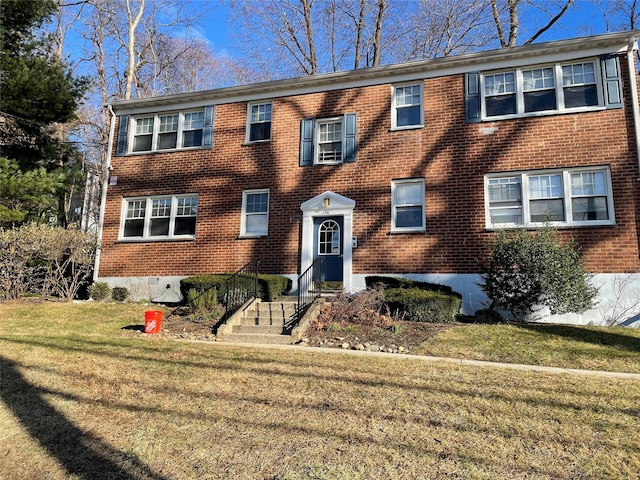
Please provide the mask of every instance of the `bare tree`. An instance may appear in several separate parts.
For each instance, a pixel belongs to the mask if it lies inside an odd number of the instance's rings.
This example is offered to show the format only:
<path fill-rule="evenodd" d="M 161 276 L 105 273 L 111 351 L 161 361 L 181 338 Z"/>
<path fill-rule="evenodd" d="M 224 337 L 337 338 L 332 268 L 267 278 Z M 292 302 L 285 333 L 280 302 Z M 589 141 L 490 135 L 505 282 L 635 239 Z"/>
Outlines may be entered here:
<path fill-rule="evenodd" d="M 445 56 L 478 50 L 487 46 L 493 39 L 491 32 L 492 23 L 488 5 L 486 0 L 422 0 L 415 3 L 411 13 L 393 12 L 390 29 L 393 33 L 389 35 L 388 41 L 397 55 L 397 60 L 415 60 Z"/>
<path fill-rule="evenodd" d="M 532 14 L 537 19 L 544 19 L 544 23 L 538 27 L 532 35 L 525 41 L 521 43 L 525 45 L 533 43 L 544 33 L 557 23 L 575 2 L 575 0 L 553 0 L 549 1 L 517 0 L 506 0 L 506 3 L 495 0 L 489 0 L 491 8 L 493 19 L 497 34 L 501 47 L 511 47 L 516 46 L 520 30 L 520 26 L 519 9 L 524 5 L 532 9 Z M 508 24 L 508 34 L 505 35 L 504 24 Z"/>
<path fill-rule="evenodd" d="M 237 27 L 237 37 L 247 56 L 267 78 L 287 77 L 379 65 L 382 59 L 383 23 L 387 15 L 388 0 L 237 0 L 232 2 L 233 20 Z M 273 64 L 280 66 L 278 73 L 273 70 Z"/>

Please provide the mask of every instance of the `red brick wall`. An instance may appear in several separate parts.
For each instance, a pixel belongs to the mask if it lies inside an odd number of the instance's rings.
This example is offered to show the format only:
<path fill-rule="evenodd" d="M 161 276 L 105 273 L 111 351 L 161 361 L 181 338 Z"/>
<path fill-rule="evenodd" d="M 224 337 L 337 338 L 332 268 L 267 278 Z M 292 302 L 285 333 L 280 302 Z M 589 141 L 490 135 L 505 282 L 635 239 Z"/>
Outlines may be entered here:
<path fill-rule="evenodd" d="M 596 273 L 639 271 L 637 225 L 639 199 L 636 185 L 638 177 L 629 100 L 623 109 L 469 124 L 465 123 L 463 75 L 424 80 L 425 128 L 391 132 L 390 104 L 391 84 L 273 99 L 272 142 L 245 146 L 246 102 L 216 106 L 213 149 L 112 158 L 113 174 L 118 176 L 118 184 L 108 189 L 99 277 L 184 275 L 235 270 L 255 257 L 262 261 L 261 270 L 276 273 L 297 273 L 300 257 L 302 202 L 329 189 L 356 201 L 352 233 L 358 236 L 358 248 L 353 251 L 353 273 L 476 273 L 493 233 L 485 230 L 483 177 L 487 172 L 593 165 L 610 165 L 613 185 L 616 227 L 565 229 L 561 235 L 574 239 L 581 245 L 588 269 Z M 193 193 L 200 195 L 196 240 L 175 242 L 117 243 L 123 196 Z M 332 166 L 298 167 L 301 118 L 340 115 L 349 112 L 358 112 L 358 162 Z M 426 187 L 426 233 L 414 234 L 391 234 L 390 180 L 424 176 Z M 270 188 L 269 236 L 261 239 L 239 239 L 242 193 L 243 189 Z M 483 134 L 483 129 L 495 127 L 493 134 Z"/>

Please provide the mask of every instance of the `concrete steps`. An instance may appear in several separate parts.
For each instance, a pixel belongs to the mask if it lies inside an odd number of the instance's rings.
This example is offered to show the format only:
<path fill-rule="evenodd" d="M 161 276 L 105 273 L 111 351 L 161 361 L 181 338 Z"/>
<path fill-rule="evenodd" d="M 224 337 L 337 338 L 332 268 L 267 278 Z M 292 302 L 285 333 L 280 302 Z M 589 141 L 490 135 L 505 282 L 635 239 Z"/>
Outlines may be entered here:
<path fill-rule="evenodd" d="M 297 305 L 296 301 L 287 301 L 267 302 L 255 301 L 244 310 L 235 315 L 226 325 L 218 330 L 217 340 L 222 341 L 245 343 L 274 344 L 286 344 L 293 343 L 291 335 L 292 323 L 295 319 Z"/>

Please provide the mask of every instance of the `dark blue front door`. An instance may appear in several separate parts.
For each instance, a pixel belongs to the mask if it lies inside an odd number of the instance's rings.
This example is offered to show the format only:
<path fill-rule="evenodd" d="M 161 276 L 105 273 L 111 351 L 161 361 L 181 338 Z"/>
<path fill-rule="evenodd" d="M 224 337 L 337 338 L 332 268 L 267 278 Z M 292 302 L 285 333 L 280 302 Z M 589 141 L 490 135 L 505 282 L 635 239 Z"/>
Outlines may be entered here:
<path fill-rule="evenodd" d="M 316 217 L 314 220 L 314 260 L 319 257 L 323 259 L 322 277 L 322 281 L 343 281 L 343 217 Z"/>

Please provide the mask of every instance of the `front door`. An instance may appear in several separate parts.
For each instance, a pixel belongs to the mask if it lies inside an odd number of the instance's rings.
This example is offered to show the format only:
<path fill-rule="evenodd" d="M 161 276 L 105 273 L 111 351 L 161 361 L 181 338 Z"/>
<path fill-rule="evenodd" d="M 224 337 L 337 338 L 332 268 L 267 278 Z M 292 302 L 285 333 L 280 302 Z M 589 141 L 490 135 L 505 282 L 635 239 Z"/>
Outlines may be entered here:
<path fill-rule="evenodd" d="M 314 260 L 321 257 L 323 261 L 321 280 L 327 282 L 343 282 L 343 217 L 338 216 L 334 217 L 314 217 Z"/>

